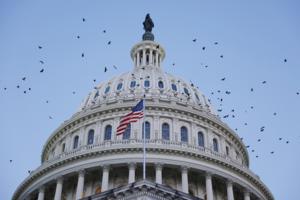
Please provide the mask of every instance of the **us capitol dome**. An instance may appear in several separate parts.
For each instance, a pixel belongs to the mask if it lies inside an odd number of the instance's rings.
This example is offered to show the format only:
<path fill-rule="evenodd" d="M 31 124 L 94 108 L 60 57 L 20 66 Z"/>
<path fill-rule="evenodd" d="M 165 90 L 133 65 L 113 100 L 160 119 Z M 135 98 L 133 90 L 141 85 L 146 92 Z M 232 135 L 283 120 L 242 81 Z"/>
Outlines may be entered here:
<path fill-rule="evenodd" d="M 130 53 L 133 63 L 133 70 L 113 78 L 96 86 L 83 101 L 78 111 L 68 120 L 61 125 L 50 135 L 43 148 L 41 158 L 41 165 L 30 174 L 19 186 L 13 195 L 12 200 L 108 200 L 112 199 L 129 200 L 165 200 L 169 199 L 226 200 L 274 200 L 272 194 L 264 183 L 249 168 L 249 157 L 246 147 L 239 137 L 230 127 L 220 120 L 209 101 L 193 84 L 189 84 L 180 78 L 164 72 L 162 64 L 166 54 L 164 48 L 158 43 L 154 41 L 154 36 L 151 31 L 154 25 L 148 14 L 144 23 L 145 32 L 142 41 L 133 46 Z M 116 129 L 122 117 L 129 113 L 141 98 L 145 99 L 144 125 L 142 120 L 130 124 L 122 135 L 116 135 Z M 143 127 L 145 131 L 146 155 L 146 180 L 143 179 Z"/>

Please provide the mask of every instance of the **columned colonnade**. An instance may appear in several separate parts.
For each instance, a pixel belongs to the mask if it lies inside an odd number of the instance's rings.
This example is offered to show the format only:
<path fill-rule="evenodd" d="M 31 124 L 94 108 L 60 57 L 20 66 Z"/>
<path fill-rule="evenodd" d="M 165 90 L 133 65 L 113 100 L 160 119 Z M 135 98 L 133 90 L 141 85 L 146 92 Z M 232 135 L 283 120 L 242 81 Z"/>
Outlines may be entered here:
<path fill-rule="evenodd" d="M 205 172 L 205 184 L 206 200 L 214 200 L 214 194 L 212 180 L 213 174 L 209 172 Z M 84 190 L 85 170 L 79 170 L 78 173 L 76 192 L 76 200 L 83 198 Z M 104 165 L 102 168 L 101 192 L 105 191 L 109 189 L 109 175 L 111 167 L 108 165 Z M 189 193 L 189 184 L 188 177 L 189 169 L 183 165 L 181 168 L 181 184 L 182 186 L 181 191 L 185 193 Z M 62 194 L 63 184 L 64 178 L 61 176 L 56 179 L 56 187 L 55 191 L 54 200 L 61 200 Z M 129 171 L 128 174 L 128 183 L 132 183 L 136 181 L 136 163 L 129 163 L 128 166 Z M 155 182 L 162 185 L 162 178 L 163 165 L 160 163 L 155 163 Z M 234 200 L 233 183 L 230 179 L 226 181 L 227 195 L 227 200 Z M 44 200 L 45 196 L 45 186 L 39 187 L 38 196 L 38 200 Z M 250 200 L 250 193 L 248 190 L 244 190 L 244 200 Z"/>

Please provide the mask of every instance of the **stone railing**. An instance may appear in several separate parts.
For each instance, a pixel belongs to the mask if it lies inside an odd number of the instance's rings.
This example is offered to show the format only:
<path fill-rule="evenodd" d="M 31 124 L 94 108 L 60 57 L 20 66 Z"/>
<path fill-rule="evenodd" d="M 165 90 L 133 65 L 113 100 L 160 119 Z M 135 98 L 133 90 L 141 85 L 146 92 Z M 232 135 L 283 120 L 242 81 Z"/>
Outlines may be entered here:
<path fill-rule="evenodd" d="M 99 143 L 88 145 L 81 146 L 76 149 L 71 150 L 60 154 L 44 162 L 40 167 L 47 166 L 65 159 L 80 155 L 97 151 L 105 151 L 114 149 L 141 148 L 143 147 L 143 139 L 131 139 L 129 140 L 120 140 L 106 141 Z M 225 154 L 215 151 L 210 148 L 193 145 L 186 143 L 166 140 L 156 139 L 150 139 L 145 141 L 146 143 L 146 148 L 151 149 L 155 149 L 174 150 L 184 152 L 188 152 L 198 154 L 205 156 L 209 156 L 213 158 L 220 159 L 223 161 L 229 162 L 239 167 L 246 168 L 246 166 L 236 160 Z"/>

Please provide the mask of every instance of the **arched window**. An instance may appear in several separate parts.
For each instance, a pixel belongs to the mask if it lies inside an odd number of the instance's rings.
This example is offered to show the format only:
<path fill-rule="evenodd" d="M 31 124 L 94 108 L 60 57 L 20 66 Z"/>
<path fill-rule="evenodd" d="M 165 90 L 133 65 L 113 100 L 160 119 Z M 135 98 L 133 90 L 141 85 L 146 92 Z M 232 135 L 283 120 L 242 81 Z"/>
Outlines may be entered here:
<path fill-rule="evenodd" d="M 105 90 L 105 94 L 107 94 L 110 90 L 110 86 L 107 86 Z"/>
<path fill-rule="evenodd" d="M 98 90 L 95 94 L 94 99 L 95 99 L 99 96 L 99 92 Z"/>
<path fill-rule="evenodd" d="M 170 138 L 170 131 L 169 124 L 165 123 L 163 123 L 162 126 L 162 139 L 165 140 L 169 140 Z"/>
<path fill-rule="evenodd" d="M 145 130 L 145 131 L 146 139 L 150 139 L 150 124 L 147 120 L 145 123 L 145 129 L 144 128 L 144 122 L 143 125 L 143 132 Z M 144 133 L 142 136 L 143 140 L 144 138 Z"/>
<path fill-rule="evenodd" d="M 218 142 L 216 138 L 214 138 L 213 141 L 213 150 L 217 152 L 218 152 Z"/>
<path fill-rule="evenodd" d="M 65 148 L 66 144 L 64 142 L 62 145 L 61 152 L 64 153 L 65 152 Z"/>
<path fill-rule="evenodd" d="M 134 80 L 132 80 L 130 84 L 130 88 L 135 88 L 136 84 L 136 81 Z"/>
<path fill-rule="evenodd" d="M 188 142 L 188 132 L 187 128 L 183 126 L 182 128 L 181 126 L 181 142 Z"/>
<path fill-rule="evenodd" d="M 145 80 L 144 82 L 144 86 L 145 88 L 149 88 L 150 86 L 150 81 L 149 80 Z"/>
<path fill-rule="evenodd" d="M 188 89 L 186 88 L 184 88 L 184 93 L 189 96 L 190 95 Z"/>
<path fill-rule="evenodd" d="M 73 144 L 73 149 L 74 149 L 78 148 L 79 140 L 79 136 L 78 135 L 74 137 Z"/>
<path fill-rule="evenodd" d="M 177 91 L 177 87 L 176 84 L 172 83 L 171 88 L 172 86 L 172 90 L 176 92 Z"/>
<path fill-rule="evenodd" d="M 112 130 L 112 126 L 110 125 L 108 125 L 105 127 L 104 140 L 111 140 Z"/>
<path fill-rule="evenodd" d="M 122 88 L 123 84 L 121 81 L 119 84 L 118 82 L 117 89 L 119 92 Z"/>
<path fill-rule="evenodd" d="M 229 148 L 230 147 L 226 146 L 226 155 L 229 155 Z"/>
<path fill-rule="evenodd" d="M 164 85 L 163 81 L 160 80 L 158 83 L 159 88 L 162 89 L 164 88 Z"/>
<path fill-rule="evenodd" d="M 131 128 L 131 124 L 129 124 L 126 129 L 124 133 L 123 134 L 123 139 L 130 139 Z"/>
<path fill-rule="evenodd" d="M 202 132 L 198 132 L 198 144 L 199 146 L 204 147 L 204 136 Z"/>
<path fill-rule="evenodd" d="M 89 130 L 88 134 L 88 138 L 87 145 L 90 145 L 94 143 L 94 130 L 92 129 L 90 130 Z"/>
<path fill-rule="evenodd" d="M 198 93 L 195 93 L 195 97 L 196 97 L 199 102 L 200 100 L 200 99 L 198 95 L 196 94 Z"/>

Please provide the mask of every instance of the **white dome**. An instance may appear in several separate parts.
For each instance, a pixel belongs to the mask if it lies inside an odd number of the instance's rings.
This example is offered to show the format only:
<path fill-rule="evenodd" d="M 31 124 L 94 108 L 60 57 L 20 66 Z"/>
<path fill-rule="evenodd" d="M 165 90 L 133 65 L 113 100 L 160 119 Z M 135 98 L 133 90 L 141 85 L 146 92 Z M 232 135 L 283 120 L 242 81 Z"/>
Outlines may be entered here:
<path fill-rule="evenodd" d="M 94 89 L 84 100 L 81 105 L 79 111 L 96 107 L 104 103 L 136 98 L 145 96 L 148 99 L 164 99 L 173 101 L 182 104 L 189 105 L 210 113 L 216 115 L 215 111 L 206 97 L 199 91 L 197 87 L 192 84 L 186 82 L 182 79 L 167 73 L 163 72 L 160 66 L 156 66 L 152 62 L 147 65 L 136 65 L 133 71 L 122 74 L 113 78 L 106 82 L 101 83 L 97 86 Z M 147 45 L 151 47 L 155 47 L 159 44 L 149 41 L 145 41 L 137 44 L 133 47 L 132 54 L 134 54 L 134 50 L 143 45 Z M 164 58 L 164 51 L 162 50 L 163 54 L 162 58 Z"/>
<path fill-rule="evenodd" d="M 188 84 L 182 79 L 156 69 L 151 68 L 147 69 L 137 69 L 131 72 L 128 72 L 121 75 L 113 78 L 106 82 L 99 84 L 85 99 L 80 107 L 80 110 L 89 109 L 87 108 L 96 107 L 100 104 L 117 100 L 122 100 L 126 99 L 135 98 L 144 94 L 146 98 L 161 99 L 167 99 L 175 101 L 179 103 L 186 104 L 193 106 L 196 106 L 210 113 L 215 114 L 215 113 L 211 107 L 211 105 L 204 95 L 192 84 Z"/>

